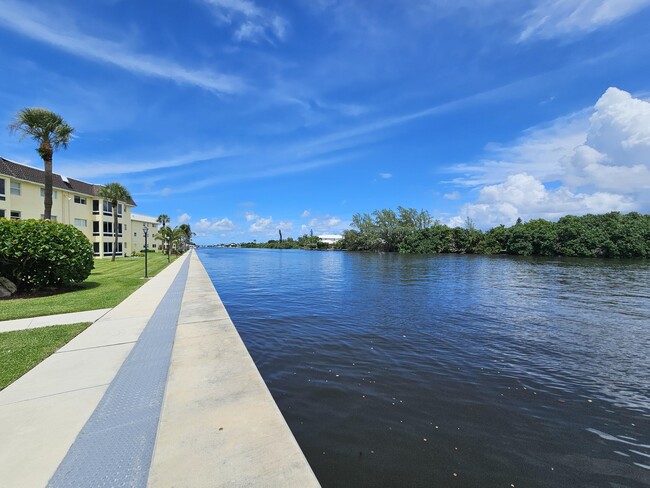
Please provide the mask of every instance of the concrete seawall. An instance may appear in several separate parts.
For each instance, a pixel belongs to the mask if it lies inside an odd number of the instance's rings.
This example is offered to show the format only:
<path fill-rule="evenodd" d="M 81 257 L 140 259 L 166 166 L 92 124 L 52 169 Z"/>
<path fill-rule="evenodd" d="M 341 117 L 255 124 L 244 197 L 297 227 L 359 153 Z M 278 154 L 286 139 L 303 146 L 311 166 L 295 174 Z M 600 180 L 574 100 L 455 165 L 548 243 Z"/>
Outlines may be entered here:
<path fill-rule="evenodd" d="M 118 478 L 127 482 L 123 486 L 178 487 L 224 486 L 301 487 L 320 486 L 249 355 L 196 253 L 184 255 L 60 350 L 0 393 L 0 480 L 3 487 L 84 486 L 116 486 Z M 160 387 L 151 378 L 159 379 Z"/>

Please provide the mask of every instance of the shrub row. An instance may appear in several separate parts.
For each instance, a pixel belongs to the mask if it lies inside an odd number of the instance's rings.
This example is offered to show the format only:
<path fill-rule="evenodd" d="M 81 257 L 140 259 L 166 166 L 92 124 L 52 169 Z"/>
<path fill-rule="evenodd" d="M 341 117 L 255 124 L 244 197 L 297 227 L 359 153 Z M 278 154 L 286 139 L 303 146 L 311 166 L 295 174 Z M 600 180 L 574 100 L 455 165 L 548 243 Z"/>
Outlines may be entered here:
<path fill-rule="evenodd" d="M 34 220 L 12 220 L 0 219 L 0 274 L 14 282 L 21 291 L 49 287 L 57 287 L 82 282 L 88 277 L 94 265 L 92 245 L 83 233 L 73 226 L 50 221 Z"/>

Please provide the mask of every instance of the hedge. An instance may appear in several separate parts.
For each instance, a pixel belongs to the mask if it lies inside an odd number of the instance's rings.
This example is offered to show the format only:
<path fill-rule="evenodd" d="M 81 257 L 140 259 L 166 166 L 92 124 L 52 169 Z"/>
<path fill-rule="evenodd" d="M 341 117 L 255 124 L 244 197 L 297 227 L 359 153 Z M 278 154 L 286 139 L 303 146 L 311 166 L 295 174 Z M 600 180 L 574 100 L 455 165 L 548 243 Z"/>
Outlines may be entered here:
<path fill-rule="evenodd" d="M 59 287 L 82 282 L 88 277 L 94 266 L 93 251 L 92 245 L 83 233 L 71 225 L 41 220 L 12 220 L 0 219 L 0 275 L 12 280 L 21 291 L 50 287 Z"/>

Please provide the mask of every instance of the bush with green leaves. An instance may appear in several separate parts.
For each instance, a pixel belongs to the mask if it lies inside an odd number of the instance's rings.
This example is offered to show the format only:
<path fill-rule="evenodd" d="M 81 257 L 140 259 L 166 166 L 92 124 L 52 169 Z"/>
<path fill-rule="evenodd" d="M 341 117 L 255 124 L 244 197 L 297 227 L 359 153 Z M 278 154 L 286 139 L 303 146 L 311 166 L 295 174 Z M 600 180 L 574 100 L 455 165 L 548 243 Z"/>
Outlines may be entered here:
<path fill-rule="evenodd" d="M 0 219 L 0 275 L 12 280 L 21 291 L 50 287 L 58 287 L 83 282 L 89 275 L 94 266 L 93 251 L 92 245 L 83 233 L 73 226 L 50 221 L 34 220 L 12 220 Z"/>

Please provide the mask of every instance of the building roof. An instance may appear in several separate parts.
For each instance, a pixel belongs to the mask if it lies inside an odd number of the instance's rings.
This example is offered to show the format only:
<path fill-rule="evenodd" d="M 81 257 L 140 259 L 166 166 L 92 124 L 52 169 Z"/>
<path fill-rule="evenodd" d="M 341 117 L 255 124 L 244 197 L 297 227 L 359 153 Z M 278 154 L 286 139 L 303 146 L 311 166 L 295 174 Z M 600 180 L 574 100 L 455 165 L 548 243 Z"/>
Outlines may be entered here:
<path fill-rule="evenodd" d="M 7 175 L 14 178 L 38 184 L 44 185 L 45 181 L 45 174 L 44 170 L 17 163 L 4 158 L 0 157 L 0 174 Z M 71 178 L 65 177 L 53 172 L 53 188 L 64 190 L 95 197 L 99 197 L 97 193 L 102 186 L 85 182 Z M 137 206 L 131 197 L 126 203 L 133 206 Z"/>
<path fill-rule="evenodd" d="M 134 221 L 138 221 L 150 223 L 154 224 L 158 224 L 157 219 L 157 217 L 150 216 L 142 214 L 134 213 L 132 211 L 131 216 L 131 220 Z"/>

